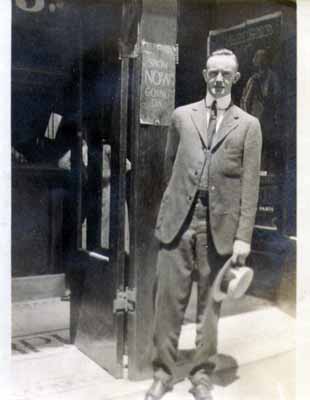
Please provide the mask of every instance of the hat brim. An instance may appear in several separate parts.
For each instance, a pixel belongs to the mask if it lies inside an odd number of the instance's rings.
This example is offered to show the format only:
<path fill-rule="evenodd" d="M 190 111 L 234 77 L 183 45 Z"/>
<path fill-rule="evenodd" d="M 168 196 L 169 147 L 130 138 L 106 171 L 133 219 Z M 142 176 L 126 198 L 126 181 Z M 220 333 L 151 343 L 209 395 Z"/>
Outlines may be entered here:
<path fill-rule="evenodd" d="M 222 301 L 227 297 L 227 293 L 223 292 L 221 289 L 221 285 L 225 274 L 233 265 L 232 261 L 232 257 L 230 257 L 225 263 L 223 267 L 221 268 L 216 277 L 212 286 L 212 295 L 214 300 L 218 302 Z"/>
<path fill-rule="evenodd" d="M 212 288 L 212 293 L 213 299 L 217 302 L 222 301 L 228 297 L 235 299 L 242 297 L 248 289 L 253 279 L 254 273 L 252 269 L 246 266 L 239 267 L 235 268 L 231 256 L 225 263 L 218 273 L 214 281 Z M 221 287 L 224 277 L 226 273 L 230 268 L 236 273 L 236 277 L 230 281 L 228 285 L 227 292 L 223 291 Z"/>

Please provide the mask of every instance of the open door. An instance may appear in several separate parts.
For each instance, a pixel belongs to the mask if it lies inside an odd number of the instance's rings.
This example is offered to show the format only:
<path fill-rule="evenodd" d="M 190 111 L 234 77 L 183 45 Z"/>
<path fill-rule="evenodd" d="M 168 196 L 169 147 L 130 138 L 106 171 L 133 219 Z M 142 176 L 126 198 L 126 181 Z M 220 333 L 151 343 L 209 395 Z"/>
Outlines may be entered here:
<path fill-rule="evenodd" d="M 88 145 L 88 173 L 86 222 L 81 220 L 82 212 L 78 213 L 77 234 L 77 250 L 71 260 L 71 340 L 83 353 L 109 372 L 115 377 L 119 378 L 123 376 L 123 365 L 125 322 L 125 243 L 126 158 L 127 124 L 128 64 L 126 60 L 119 60 L 117 35 L 121 25 L 121 4 L 107 4 L 110 2 L 100 2 L 85 7 L 81 21 L 83 39 L 82 52 L 81 96 L 82 100 L 82 134 Z M 81 176 L 82 160 L 82 142 L 78 148 L 77 176 Z M 81 202 L 82 178 L 76 188 L 78 209 Z M 111 154 L 107 155 L 107 145 Z"/>
<path fill-rule="evenodd" d="M 125 281 L 125 211 L 126 191 L 125 187 L 126 163 L 126 111 L 123 104 L 127 104 L 126 95 L 126 82 L 128 78 L 125 65 L 122 61 L 122 75 L 120 91 L 120 106 L 117 113 L 120 126 L 113 133 L 118 136 L 112 145 L 111 158 L 111 168 L 110 209 L 109 214 L 110 224 L 109 241 L 110 245 L 108 249 L 98 246 L 92 246 L 92 251 L 80 250 L 77 254 L 76 264 L 74 268 L 77 272 L 75 281 L 77 285 L 75 291 L 76 295 L 73 299 L 72 308 L 73 323 L 72 328 L 76 327 L 75 338 L 74 342 L 79 349 L 114 376 L 119 378 L 123 376 L 123 363 L 125 328 L 125 313 L 127 305 L 126 300 Z"/>

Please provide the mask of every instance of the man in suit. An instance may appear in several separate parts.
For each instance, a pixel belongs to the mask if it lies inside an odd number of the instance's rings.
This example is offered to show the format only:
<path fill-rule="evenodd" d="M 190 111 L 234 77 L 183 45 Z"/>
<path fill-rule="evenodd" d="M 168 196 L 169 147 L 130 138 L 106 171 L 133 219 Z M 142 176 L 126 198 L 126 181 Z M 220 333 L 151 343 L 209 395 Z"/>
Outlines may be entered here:
<path fill-rule="evenodd" d="M 240 78 L 237 58 L 230 50 L 222 49 L 212 53 L 208 59 L 203 74 L 207 87 L 206 97 L 198 102 L 177 108 L 172 115 L 166 151 L 165 166 L 167 187 L 163 196 L 156 226 L 156 237 L 161 241 L 157 264 L 157 286 L 154 323 L 154 353 L 153 357 L 154 381 L 146 396 L 146 400 L 158 400 L 168 391 L 172 389 L 178 342 L 185 311 L 191 291 L 193 276 L 196 276 L 198 291 L 196 348 L 191 372 L 189 378 L 192 384 L 191 392 L 196 400 L 211 400 L 211 383 L 210 376 L 215 366 L 212 356 L 216 356 L 217 346 L 217 328 L 221 303 L 214 300 L 211 289 L 215 276 L 225 261 L 231 256 L 234 264 L 243 265 L 249 253 L 258 199 L 260 160 L 262 141 L 260 125 L 257 119 L 233 104 L 231 100 L 231 88 Z"/>

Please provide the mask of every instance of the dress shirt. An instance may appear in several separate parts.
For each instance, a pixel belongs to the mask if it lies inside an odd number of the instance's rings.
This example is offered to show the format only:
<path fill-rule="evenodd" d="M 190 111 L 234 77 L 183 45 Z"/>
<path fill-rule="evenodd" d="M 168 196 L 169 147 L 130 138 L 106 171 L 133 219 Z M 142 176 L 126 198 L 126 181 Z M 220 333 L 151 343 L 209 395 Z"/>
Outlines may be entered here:
<path fill-rule="evenodd" d="M 211 108 L 213 101 L 216 101 L 217 107 L 217 118 L 216 131 L 218 130 L 221 123 L 223 119 L 225 112 L 229 106 L 231 102 L 231 95 L 229 94 L 225 96 L 218 99 L 214 98 L 208 91 L 205 101 L 207 112 L 207 116 L 208 126 L 209 124 L 211 113 Z"/>

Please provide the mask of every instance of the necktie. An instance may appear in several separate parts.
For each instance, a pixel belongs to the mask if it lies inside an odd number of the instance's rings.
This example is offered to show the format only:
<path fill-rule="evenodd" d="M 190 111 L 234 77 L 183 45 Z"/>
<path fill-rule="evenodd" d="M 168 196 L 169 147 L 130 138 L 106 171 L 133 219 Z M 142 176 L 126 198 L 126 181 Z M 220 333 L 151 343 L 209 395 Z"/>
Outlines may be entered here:
<path fill-rule="evenodd" d="M 207 143 L 208 149 L 210 149 L 212 145 L 212 141 L 215 133 L 216 132 L 217 118 L 217 104 L 216 100 L 214 100 L 211 106 L 211 113 L 208 127 L 207 132 Z"/>

